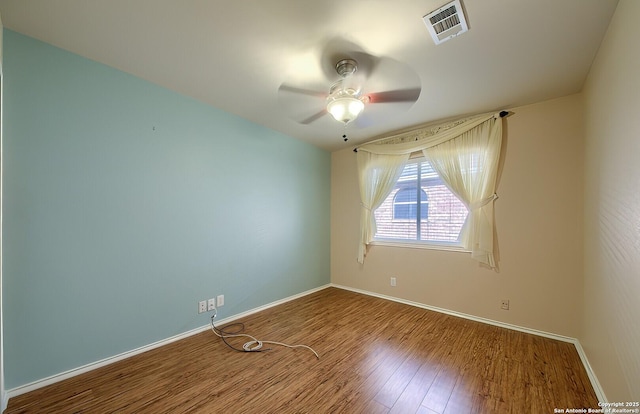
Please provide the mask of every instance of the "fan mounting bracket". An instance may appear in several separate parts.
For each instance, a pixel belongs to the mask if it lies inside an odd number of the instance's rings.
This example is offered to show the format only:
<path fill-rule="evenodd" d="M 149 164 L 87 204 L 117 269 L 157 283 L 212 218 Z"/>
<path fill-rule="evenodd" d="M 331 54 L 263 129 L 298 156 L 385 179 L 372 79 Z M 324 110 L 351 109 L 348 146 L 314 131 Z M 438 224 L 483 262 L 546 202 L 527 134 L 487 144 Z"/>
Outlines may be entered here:
<path fill-rule="evenodd" d="M 343 59 L 338 61 L 336 65 L 336 71 L 340 77 L 345 78 L 354 74 L 357 70 L 357 62 L 352 59 Z"/>

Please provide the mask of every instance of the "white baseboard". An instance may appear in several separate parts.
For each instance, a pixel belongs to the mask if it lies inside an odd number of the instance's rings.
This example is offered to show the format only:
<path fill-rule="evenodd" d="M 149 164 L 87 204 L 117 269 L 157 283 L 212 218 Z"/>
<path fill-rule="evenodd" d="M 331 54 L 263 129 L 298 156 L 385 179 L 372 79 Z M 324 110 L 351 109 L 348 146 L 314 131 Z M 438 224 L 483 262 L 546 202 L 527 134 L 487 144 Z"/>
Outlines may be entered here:
<path fill-rule="evenodd" d="M 0 400 L 0 413 L 4 412 L 4 411 L 7 407 L 8 403 L 8 399 L 7 394 L 4 390 L 1 390 L 0 395 L 1 393 Z"/>
<path fill-rule="evenodd" d="M 363 290 L 340 285 L 332 284 L 331 286 L 338 288 L 355 292 L 396 302 L 429 310 L 487 324 L 501 327 L 526 333 L 528 333 L 553 339 L 573 343 L 577 339 L 569 337 L 529 328 L 523 327 L 476 316 L 433 306 L 385 295 Z"/>
<path fill-rule="evenodd" d="M 588 360 L 583 348 L 577 339 L 574 344 L 584 366 L 587 374 L 593 387 L 597 397 L 599 401 L 605 403 L 609 402 L 605 395 L 604 391 L 597 378 Z"/>
<path fill-rule="evenodd" d="M 56 383 L 99 368 L 145 352 L 191 336 L 202 332 L 211 329 L 210 324 L 205 325 L 177 335 L 110 357 L 73 369 L 57 374 L 8 390 L 3 394 L 2 399 L 3 407 L 6 407 L 9 399 L 16 396 Z M 331 286 L 328 284 L 323 286 L 306 291 L 250 310 L 224 319 L 218 320 L 215 324 L 225 324 L 272 307 L 288 302 L 324 289 Z"/>
<path fill-rule="evenodd" d="M 145 352 L 197 334 L 209 328 L 207 325 L 152 343 L 111 357 L 110 357 L 91 363 L 23 385 L 7 391 L 8 399 L 76 376 L 102 367 Z"/>
<path fill-rule="evenodd" d="M 329 287 L 333 287 L 396 302 L 458 317 L 505 328 L 574 344 L 597 396 L 600 402 L 608 402 L 596 376 L 590 365 L 582 347 L 577 339 L 552 333 L 505 323 L 436 307 L 385 295 L 331 283 L 326 285 L 303 292 L 217 321 L 216 324 L 225 324 L 261 311 L 308 295 Z M 208 324 L 183 333 L 139 348 L 104 359 L 58 374 L 17 387 L 6 391 L 2 390 L 0 413 L 5 409 L 10 398 L 44 387 L 116 362 L 197 334 L 210 329 L 210 325 Z"/>
<path fill-rule="evenodd" d="M 515 325 L 471 315 L 446 309 L 385 295 L 332 283 L 331 286 L 342 289 L 400 303 L 462 318 L 509 329 L 531 334 L 570 343 L 574 345 L 592 385 L 597 397 L 600 402 L 608 402 L 601 386 L 596 376 L 589 363 L 585 353 L 578 339 L 561 335 Z"/>

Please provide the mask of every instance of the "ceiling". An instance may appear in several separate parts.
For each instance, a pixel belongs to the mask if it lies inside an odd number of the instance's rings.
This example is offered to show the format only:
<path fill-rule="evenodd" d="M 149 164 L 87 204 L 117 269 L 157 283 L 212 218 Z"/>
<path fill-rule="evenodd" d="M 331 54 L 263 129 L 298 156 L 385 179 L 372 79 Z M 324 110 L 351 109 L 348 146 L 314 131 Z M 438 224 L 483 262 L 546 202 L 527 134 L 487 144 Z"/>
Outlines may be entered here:
<path fill-rule="evenodd" d="M 462 0 L 470 31 L 435 46 L 422 17 L 450 0 L 310 0 L 178 0 L 0 0 L 0 14 L 5 27 L 121 70 L 330 151 L 356 145 L 385 134 L 445 118 L 510 108 L 580 92 L 618 0 Z M 278 90 L 283 84 L 326 93 L 333 80 L 327 66 L 336 53 L 369 57 L 392 68 L 371 76 L 364 86 L 365 92 L 402 89 L 416 81 L 422 90 L 416 103 L 368 103 L 362 115 L 368 123 L 344 126 L 326 115 L 308 124 L 300 124 L 300 113 L 292 114 L 293 109 L 315 112 L 308 100 L 322 109 L 325 99 L 312 96 L 291 97 Z"/>

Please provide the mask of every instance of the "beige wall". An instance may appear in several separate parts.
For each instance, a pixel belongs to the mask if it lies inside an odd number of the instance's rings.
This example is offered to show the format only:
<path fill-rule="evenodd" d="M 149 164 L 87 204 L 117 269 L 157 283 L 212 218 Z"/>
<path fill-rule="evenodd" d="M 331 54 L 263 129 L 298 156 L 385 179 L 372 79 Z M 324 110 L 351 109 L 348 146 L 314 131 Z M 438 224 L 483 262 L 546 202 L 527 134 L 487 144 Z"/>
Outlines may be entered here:
<path fill-rule="evenodd" d="M 359 198 L 355 154 L 349 149 L 332 153 L 331 248 L 331 276 L 334 283 L 494 320 L 573 337 L 578 336 L 582 309 L 582 211 L 583 138 L 582 99 L 580 94 L 559 99 L 509 110 L 514 114 L 505 119 L 504 150 L 504 165 L 496 205 L 496 217 L 500 254 L 500 273 L 481 267 L 466 253 L 430 250 L 372 246 L 363 266 L 356 262 L 359 219 Z M 510 299 L 511 311 L 500 310 L 500 299 Z M 397 276 L 397 287 L 390 287 L 390 276 Z"/>
<path fill-rule="evenodd" d="M 640 0 L 621 0 L 591 70 L 582 94 L 512 109 L 514 114 L 505 120 L 504 166 L 498 190 L 500 197 L 496 204 L 496 217 L 500 256 L 500 273 L 477 266 L 465 253 L 373 246 L 363 266 L 356 263 L 359 217 L 359 200 L 355 156 L 350 149 L 332 153 L 331 248 L 331 270 L 333 283 L 387 295 L 521 326 L 579 338 L 591 365 L 609 401 L 637 401 L 640 395 L 640 85 L 637 78 L 640 71 L 640 28 L 635 21 L 640 14 Z M 502 298 L 511 300 L 511 311 L 499 310 Z M 390 276 L 397 277 L 398 287 L 389 287 Z"/>
<path fill-rule="evenodd" d="M 585 158 L 585 281 L 584 328 L 580 339 L 592 367 L 609 401 L 638 401 L 640 397 L 640 83 L 638 79 L 640 72 L 640 26 L 636 23 L 640 13 L 640 0 L 621 0 L 618 6 L 591 70 L 584 90 L 586 147 Z"/>

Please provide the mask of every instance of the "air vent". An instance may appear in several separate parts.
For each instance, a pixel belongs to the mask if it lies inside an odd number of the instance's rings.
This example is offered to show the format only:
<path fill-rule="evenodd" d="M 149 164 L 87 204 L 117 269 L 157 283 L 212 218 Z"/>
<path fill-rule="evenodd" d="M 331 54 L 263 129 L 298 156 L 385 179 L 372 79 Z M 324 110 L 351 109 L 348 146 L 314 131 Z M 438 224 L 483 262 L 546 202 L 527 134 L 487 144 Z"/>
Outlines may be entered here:
<path fill-rule="evenodd" d="M 458 35 L 467 31 L 468 27 L 460 1 L 461 0 L 455 0 L 431 12 L 423 17 L 425 23 L 436 45 L 444 42 Z"/>

